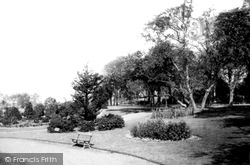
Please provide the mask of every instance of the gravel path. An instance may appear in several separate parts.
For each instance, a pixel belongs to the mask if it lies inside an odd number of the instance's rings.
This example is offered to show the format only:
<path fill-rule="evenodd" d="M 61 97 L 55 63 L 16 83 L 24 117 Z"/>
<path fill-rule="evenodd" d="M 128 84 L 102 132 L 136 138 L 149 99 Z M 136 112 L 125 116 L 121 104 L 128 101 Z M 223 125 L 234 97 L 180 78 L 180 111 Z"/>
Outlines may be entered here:
<path fill-rule="evenodd" d="M 9 153 L 63 153 L 63 165 L 78 165 L 82 164 L 87 165 L 129 165 L 134 164 L 147 165 L 151 165 L 153 164 L 144 160 L 128 156 L 101 151 L 98 151 L 90 149 L 84 149 L 76 147 L 65 145 L 47 143 L 16 139 L 1 139 L 0 142 L 0 152 Z"/>
<path fill-rule="evenodd" d="M 7 153 L 63 153 L 64 165 L 77 165 L 81 164 L 88 165 L 129 165 L 133 164 L 148 165 L 154 164 L 141 159 L 125 155 L 113 153 L 91 149 L 84 149 L 67 145 L 48 143 L 44 142 L 32 141 L 20 139 L 8 139 L 0 138 L 0 152 Z M 130 122 L 134 120 L 139 118 L 143 118 L 150 115 L 149 113 L 135 113 L 122 116 L 126 122 Z M 30 132 L 30 130 L 19 130 L 22 132 Z M 34 131 L 44 131 L 44 129 L 39 130 L 31 130 Z M 1 133 L 6 132 L 10 131 L 3 130 Z M 15 130 L 15 132 L 20 132 L 16 130 Z"/>

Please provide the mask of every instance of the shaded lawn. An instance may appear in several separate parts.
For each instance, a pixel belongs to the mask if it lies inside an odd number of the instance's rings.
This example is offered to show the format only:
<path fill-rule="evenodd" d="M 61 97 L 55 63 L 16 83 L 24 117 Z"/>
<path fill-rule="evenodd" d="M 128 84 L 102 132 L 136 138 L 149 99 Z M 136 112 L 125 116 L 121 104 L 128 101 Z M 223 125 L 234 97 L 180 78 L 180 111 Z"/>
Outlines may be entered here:
<path fill-rule="evenodd" d="M 225 137 L 222 138 L 224 141 L 217 146 L 215 151 L 212 155 L 212 162 L 207 164 L 225 164 L 246 165 L 250 164 L 250 106 L 241 105 L 241 106 L 226 107 L 216 108 L 211 108 L 207 111 L 201 112 L 196 114 L 196 118 L 203 118 L 210 119 L 218 117 L 220 118 L 222 132 L 228 129 L 228 133 L 224 134 Z"/>
<path fill-rule="evenodd" d="M 197 113 L 195 117 L 187 117 L 179 119 L 174 119 L 169 121 L 177 121 L 182 120 L 186 121 L 191 128 L 194 135 L 199 135 L 202 139 L 197 141 L 193 140 L 187 141 L 170 142 L 170 141 L 165 142 L 145 141 L 126 138 L 126 136 L 133 125 L 139 122 L 145 122 L 145 118 L 140 118 L 126 123 L 126 127 L 122 129 L 117 129 L 110 131 L 105 131 L 101 132 L 97 131 L 92 132 L 94 135 L 92 141 L 94 147 L 128 153 L 165 164 L 234 164 L 248 164 L 250 140 L 249 133 L 250 128 L 249 127 L 250 123 L 248 118 L 249 112 L 249 107 L 244 107 L 230 107 L 215 109 L 217 108 L 212 108 L 204 112 Z M 23 138 L 56 141 L 69 144 L 71 143 L 71 138 L 76 137 L 76 133 L 60 133 L 62 134 L 54 133 L 50 134 L 45 131 L 47 130 L 38 131 L 24 132 L 0 133 L 0 137 L 19 137 Z M 128 109 L 131 111 L 132 107 Z"/>

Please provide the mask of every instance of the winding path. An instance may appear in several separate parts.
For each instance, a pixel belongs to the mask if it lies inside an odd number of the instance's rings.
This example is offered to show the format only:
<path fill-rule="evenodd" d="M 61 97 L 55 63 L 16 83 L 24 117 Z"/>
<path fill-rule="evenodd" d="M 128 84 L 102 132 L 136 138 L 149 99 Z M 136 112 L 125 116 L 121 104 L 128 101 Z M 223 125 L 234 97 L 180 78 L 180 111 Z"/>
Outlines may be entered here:
<path fill-rule="evenodd" d="M 77 165 L 81 164 L 88 165 L 129 165 L 134 164 L 147 165 L 151 165 L 153 164 L 144 160 L 132 157 L 119 154 L 111 153 L 102 151 L 98 151 L 89 149 L 85 149 L 64 145 L 47 143 L 31 141 L 27 140 L 15 139 L 2 139 L 1 137 L 0 144 L 0 152 L 9 153 L 63 153 L 63 164 L 66 165 Z"/>

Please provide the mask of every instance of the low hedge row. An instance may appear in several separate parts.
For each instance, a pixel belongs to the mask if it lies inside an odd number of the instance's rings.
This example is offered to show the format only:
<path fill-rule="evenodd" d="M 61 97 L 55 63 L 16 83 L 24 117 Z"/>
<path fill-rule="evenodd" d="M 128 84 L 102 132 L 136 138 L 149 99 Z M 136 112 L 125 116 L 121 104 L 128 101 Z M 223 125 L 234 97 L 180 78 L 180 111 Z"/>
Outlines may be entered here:
<path fill-rule="evenodd" d="M 95 128 L 100 131 L 111 130 L 117 128 L 121 128 L 125 126 L 123 118 L 121 116 L 112 114 L 107 114 L 109 115 L 102 116 L 101 118 L 97 118 L 94 123 L 92 120 L 92 122 L 88 121 L 83 121 L 80 126 L 80 130 L 78 131 L 86 132 L 95 130 Z"/>
<path fill-rule="evenodd" d="M 152 114 L 151 118 L 156 119 L 169 119 L 181 117 L 189 116 L 191 113 L 189 109 L 170 109 L 166 110 L 157 109 L 153 110 L 152 109 Z"/>
<path fill-rule="evenodd" d="M 84 121 L 86 120 L 81 121 L 78 125 L 80 129 L 79 130 L 79 131 L 84 132 L 94 131 L 96 129 L 100 131 L 111 130 L 117 128 L 121 128 L 125 126 L 123 118 L 121 116 L 112 114 L 109 114 L 97 119 L 94 121 Z M 48 128 L 47 127 L 48 132 L 53 133 L 72 132 L 77 125 L 75 124 L 74 120 L 71 120 L 67 118 L 62 118 L 58 116 L 55 116 L 50 120 Z"/>
<path fill-rule="evenodd" d="M 173 123 L 172 122 L 166 123 L 162 120 L 158 120 L 154 121 L 149 121 L 145 123 L 139 124 L 132 127 L 131 131 L 131 135 L 135 137 L 144 138 L 148 138 L 162 140 L 170 140 L 175 141 L 189 138 L 191 136 L 191 132 L 190 128 L 185 122 Z"/>

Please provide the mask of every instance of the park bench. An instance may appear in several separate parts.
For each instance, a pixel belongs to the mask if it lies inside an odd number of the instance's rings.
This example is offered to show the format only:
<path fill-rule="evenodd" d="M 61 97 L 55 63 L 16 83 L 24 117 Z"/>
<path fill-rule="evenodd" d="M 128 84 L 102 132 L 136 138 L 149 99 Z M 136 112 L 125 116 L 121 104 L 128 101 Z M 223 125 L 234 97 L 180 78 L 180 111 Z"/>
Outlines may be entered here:
<path fill-rule="evenodd" d="M 86 148 L 90 148 L 91 146 L 90 142 L 93 135 L 92 133 L 88 132 L 89 133 L 77 132 L 77 138 L 73 138 L 72 141 L 74 144 L 78 145 L 82 145 L 84 149 L 85 148 L 86 150 Z"/>

